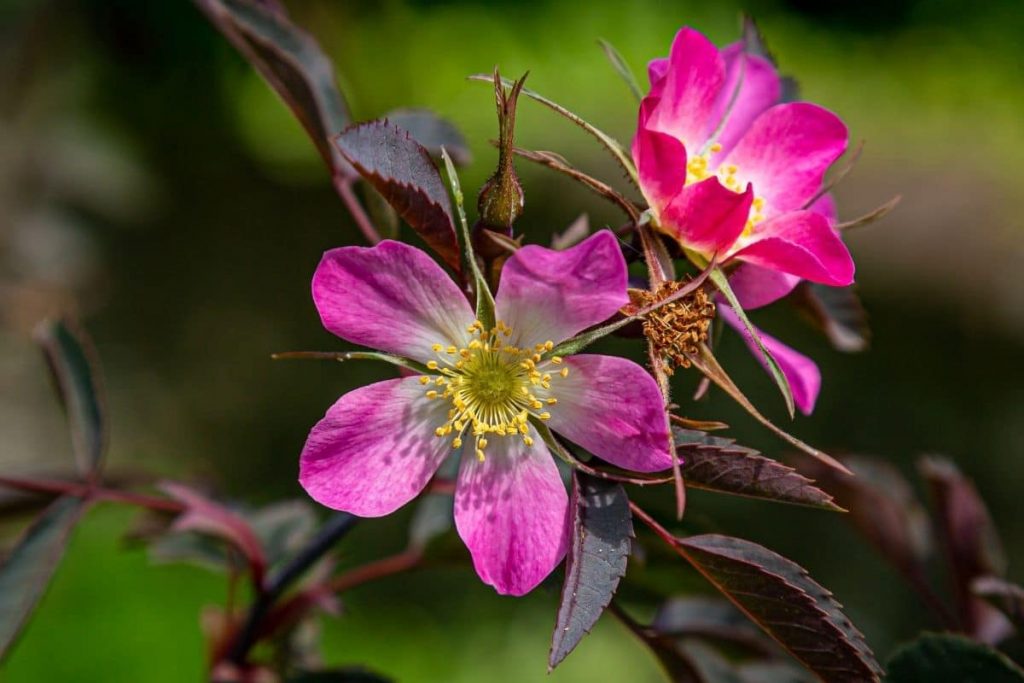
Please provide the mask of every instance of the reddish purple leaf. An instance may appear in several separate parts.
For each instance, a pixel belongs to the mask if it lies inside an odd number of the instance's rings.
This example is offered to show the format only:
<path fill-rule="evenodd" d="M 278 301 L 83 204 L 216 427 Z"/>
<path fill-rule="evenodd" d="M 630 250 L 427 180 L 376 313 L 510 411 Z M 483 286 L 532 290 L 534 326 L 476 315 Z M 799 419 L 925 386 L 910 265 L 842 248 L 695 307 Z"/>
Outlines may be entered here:
<path fill-rule="evenodd" d="M 444 183 L 427 150 L 403 130 L 385 120 L 375 120 L 350 127 L 334 138 L 334 145 L 356 169 L 391 205 L 398 213 L 442 258 L 453 270 L 460 271 L 460 254 L 449 196 Z"/>
<path fill-rule="evenodd" d="M 292 23 L 280 3 L 263 0 L 195 0 L 200 8 L 220 31 L 259 72 L 300 121 L 333 174 L 337 176 L 351 176 L 352 170 L 330 145 L 329 139 L 351 122 L 347 106 L 337 84 L 333 66 L 313 37 Z"/>
<path fill-rule="evenodd" d="M 633 530 L 628 498 L 621 484 L 593 477 L 577 470 L 573 474 L 573 481 L 571 505 L 573 510 L 572 543 L 566 563 L 565 579 L 549 657 L 549 670 L 554 669 L 576 646 L 591 629 L 610 602 L 625 571 L 633 537 Z"/>
<path fill-rule="evenodd" d="M 748 541 L 714 534 L 678 539 L 677 546 L 681 554 L 723 594 L 803 664 L 825 680 L 836 683 L 861 683 L 880 680 L 881 670 L 863 637 L 841 610 L 831 593 L 811 579 L 805 570 L 791 561 L 763 547 Z"/>
<path fill-rule="evenodd" d="M 677 453 L 685 460 L 682 472 L 688 486 L 718 492 L 808 506 L 837 511 L 842 511 L 834 502 L 832 496 L 814 485 L 813 481 L 805 477 L 792 468 L 761 455 L 755 450 L 736 445 L 734 440 L 709 435 L 702 431 L 677 428 L 673 429 Z"/>
<path fill-rule="evenodd" d="M 164 482 L 159 486 L 167 495 L 184 504 L 186 509 L 176 520 L 173 527 L 177 531 L 192 531 L 217 537 L 231 544 L 241 552 L 248 561 L 255 585 L 261 585 L 267 564 L 265 555 L 258 538 L 251 526 L 242 516 L 217 502 L 213 501 L 191 488 L 174 482 Z"/>
<path fill-rule="evenodd" d="M 43 352 L 49 367 L 70 427 L 74 452 L 79 473 L 88 478 L 97 477 L 101 467 L 108 437 L 108 433 L 101 379 L 94 350 L 85 331 L 68 321 L 56 320 L 43 322 L 35 330 L 34 337 Z"/>
<path fill-rule="evenodd" d="M 1002 576 L 1005 570 L 1005 559 L 999 537 L 986 506 L 974 486 L 951 461 L 938 458 L 927 458 L 920 461 L 919 468 L 930 489 L 934 503 L 938 529 L 947 558 L 962 627 L 968 633 L 989 643 L 1005 628 L 1005 623 L 995 609 L 971 593 L 971 584 L 976 578 L 989 575 Z"/>
<path fill-rule="evenodd" d="M 446 150 L 454 163 L 458 166 L 468 165 L 472 160 L 472 154 L 461 132 L 449 121 L 426 109 L 403 108 L 390 111 L 383 117 L 400 128 L 406 131 L 436 159 L 440 159 L 442 147 Z"/>
<path fill-rule="evenodd" d="M 821 329 L 834 347 L 840 351 L 851 353 L 863 351 L 868 348 L 871 335 L 867 320 L 867 316 L 854 287 L 832 287 L 806 282 L 798 285 L 794 301 L 802 310 L 806 312 L 815 326 Z"/>
<path fill-rule="evenodd" d="M 7 556 L 0 568 L 0 659 L 6 656 L 46 589 L 64 552 L 70 534 L 86 507 L 85 500 L 76 497 L 66 496 L 57 499 L 34 521 Z"/>
<path fill-rule="evenodd" d="M 843 462 L 854 472 L 854 476 L 849 476 L 810 460 L 802 464 L 802 468 L 834 491 L 839 503 L 849 511 L 849 519 L 887 561 L 891 563 L 915 585 L 927 584 L 925 565 L 932 543 L 926 511 L 915 496 L 909 483 L 897 469 L 885 461 L 864 457 L 848 457 Z"/>
<path fill-rule="evenodd" d="M 1019 633 L 1024 633 L 1024 587 L 1014 584 L 993 576 L 978 577 L 972 582 L 971 587 L 973 594 L 985 599 L 991 604 L 1000 610 L 1015 626 Z"/>

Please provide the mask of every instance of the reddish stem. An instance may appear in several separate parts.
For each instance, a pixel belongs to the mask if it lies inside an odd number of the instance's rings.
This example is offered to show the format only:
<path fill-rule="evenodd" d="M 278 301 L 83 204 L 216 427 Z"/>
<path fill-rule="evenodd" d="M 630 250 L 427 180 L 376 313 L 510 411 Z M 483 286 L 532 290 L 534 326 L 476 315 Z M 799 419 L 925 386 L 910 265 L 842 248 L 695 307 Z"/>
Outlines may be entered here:
<path fill-rule="evenodd" d="M 177 513 L 182 512 L 185 508 L 181 503 L 168 499 L 115 489 L 109 489 L 74 481 L 25 479 L 16 477 L 0 477 L 0 485 L 33 493 L 59 495 L 72 495 L 92 499 L 133 505 L 149 509 Z"/>
<path fill-rule="evenodd" d="M 631 500 L 630 503 L 630 508 L 633 515 L 641 520 L 657 534 L 661 539 L 674 548 L 678 548 L 679 544 L 675 536 L 654 519 L 644 510 Z"/>
<path fill-rule="evenodd" d="M 400 553 L 374 561 L 351 570 L 329 581 L 325 586 L 332 592 L 340 593 L 368 582 L 412 569 L 419 564 L 423 556 L 422 550 L 418 548 L 410 548 Z"/>

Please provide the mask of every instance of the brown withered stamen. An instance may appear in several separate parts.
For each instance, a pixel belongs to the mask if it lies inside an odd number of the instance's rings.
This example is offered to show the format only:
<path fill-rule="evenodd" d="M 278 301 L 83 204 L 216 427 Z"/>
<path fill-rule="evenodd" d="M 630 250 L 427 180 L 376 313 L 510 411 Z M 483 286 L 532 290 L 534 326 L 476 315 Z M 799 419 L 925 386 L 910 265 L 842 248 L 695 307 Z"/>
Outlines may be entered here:
<path fill-rule="evenodd" d="M 676 367 L 688 368 L 691 364 L 687 356 L 697 354 L 701 343 L 707 340 L 710 324 L 715 314 L 715 304 L 709 299 L 706 290 L 702 287 L 681 298 L 659 307 L 646 316 L 643 325 L 643 332 L 652 345 L 656 354 L 665 360 L 667 374 L 672 375 Z M 686 282 L 670 280 L 665 282 L 655 291 L 631 291 L 637 308 L 645 308 L 662 301 L 685 286 Z"/>

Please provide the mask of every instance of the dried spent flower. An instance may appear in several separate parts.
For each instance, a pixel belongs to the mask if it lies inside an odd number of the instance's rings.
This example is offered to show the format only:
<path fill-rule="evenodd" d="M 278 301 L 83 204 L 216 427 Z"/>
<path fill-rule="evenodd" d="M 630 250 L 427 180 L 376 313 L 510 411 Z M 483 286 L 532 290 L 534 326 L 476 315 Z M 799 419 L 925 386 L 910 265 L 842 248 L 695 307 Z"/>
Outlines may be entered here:
<path fill-rule="evenodd" d="M 711 321 L 715 317 L 716 306 L 702 286 L 682 298 L 663 305 L 648 315 L 643 322 L 643 332 L 652 345 L 655 353 L 665 361 L 667 373 L 671 375 L 676 367 L 688 368 L 691 364 L 687 356 L 697 354 L 700 344 L 707 339 Z M 642 309 L 663 301 L 686 285 L 685 281 L 671 280 L 662 283 L 656 291 L 635 290 L 630 293 L 633 303 Z"/>

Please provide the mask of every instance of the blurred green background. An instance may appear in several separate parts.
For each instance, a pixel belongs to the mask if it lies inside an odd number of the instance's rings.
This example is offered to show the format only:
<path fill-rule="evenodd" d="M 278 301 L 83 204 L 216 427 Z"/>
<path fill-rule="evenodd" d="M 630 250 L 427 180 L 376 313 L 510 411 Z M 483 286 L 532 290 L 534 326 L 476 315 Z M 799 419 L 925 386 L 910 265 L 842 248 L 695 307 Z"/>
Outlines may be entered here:
<path fill-rule="evenodd" d="M 0 4 L 0 461 L 3 473 L 59 472 L 67 469 L 69 444 L 29 330 L 42 316 L 70 308 L 84 316 L 103 358 L 112 416 L 111 470 L 202 481 L 225 494 L 253 503 L 303 495 L 295 480 L 296 462 L 307 430 L 339 394 L 388 373 L 382 368 L 270 361 L 274 350 L 343 348 L 321 328 L 309 296 L 309 278 L 323 250 L 360 239 L 303 132 L 267 87 L 189 2 L 3 0 Z M 334 60 L 356 119 L 368 119 L 400 106 L 428 106 L 456 123 L 468 138 L 476 160 L 463 174 L 463 187 L 473 193 L 492 170 L 496 129 L 492 93 L 463 77 L 499 66 L 508 77 L 530 70 L 529 84 L 627 142 L 636 106 L 594 42 L 605 37 L 642 73 L 646 60 L 664 54 L 679 25 L 693 24 L 721 45 L 736 39 L 741 8 L 756 16 L 784 72 L 798 76 L 805 97 L 837 111 L 866 146 L 861 162 L 836 192 L 842 218 L 854 218 L 899 193 L 904 201 L 887 220 L 848 236 L 875 336 L 869 353 L 841 356 L 784 305 L 755 314 L 759 325 L 820 361 L 825 383 L 816 414 L 791 424 L 793 433 L 830 451 L 880 455 L 910 473 L 920 453 L 947 453 L 974 479 L 991 507 L 1007 545 L 1011 578 L 1024 579 L 1024 520 L 1018 500 L 1024 469 L 1024 279 L 1024 213 L 1020 170 L 1024 165 L 1024 5 L 1017 1 L 905 0 L 821 3 L 810 0 L 692 1 L 352 2 L 296 0 L 286 3 L 296 21 L 313 32 Z M 324 621 L 326 662 L 362 662 L 404 681 L 659 680 L 655 663 L 621 626 L 607 618 L 550 679 L 544 669 L 558 591 L 540 590 L 524 599 L 499 598 L 462 566 L 427 570 L 351 592 L 344 616 Z M 133 520 L 128 510 L 101 507 L 80 528 L 48 596 L 0 676 L 4 681 L 198 681 L 205 665 L 199 610 L 224 600 L 223 579 L 191 567 L 150 565 L 144 552 L 119 540 Z M 691 493 L 685 529 L 722 531 L 766 544 L 798 562 L 835 592 L 881 657 L 930 623 L 914 595 L 834 514 Z M 527 204 L 517 229 L 540 244 L 585 211 L 594 227 L 620 221 L 614 210 L 562 178 L 520 164 Z M 585 135 L 528 100 L 521 104 L 517 140 L 526 147 L 556 150 L 597 177 L 621 180 L 611 161 Z M 782 458 L 786 448 L 714 391 L 709 400 L 683 406 L 690 416 L 725 419 L 741 442 Z M 347 565 L 401 548 L 406 516 L 364 523 L 344 543 L 341 562 Z M 723 339 L 721 359 L 752 397 L 774 418 L 784 418 L 774 389 L 735 336 Z M 681 564 L 666 574 L 683 591 L 702 584 Z M 668 519 L 668 490 L 647 498 Z M 679 395 L 685 397 L 695 378 L 682 377 Z"/>

